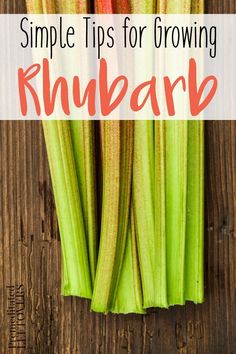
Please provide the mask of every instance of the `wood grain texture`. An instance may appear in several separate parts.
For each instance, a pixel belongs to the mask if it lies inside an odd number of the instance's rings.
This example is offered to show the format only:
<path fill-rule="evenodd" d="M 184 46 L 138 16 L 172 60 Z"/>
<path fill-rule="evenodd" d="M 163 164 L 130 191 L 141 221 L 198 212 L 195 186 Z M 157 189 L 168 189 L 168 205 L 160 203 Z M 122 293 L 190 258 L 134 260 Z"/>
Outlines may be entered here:
<path fill-rule="evenodd" d="M 7 285 L 23 284 L 25 288 L 26 349 L 14 351 L 18 353 L 50 354 L 54 353 L 71 354 L 77 353 L 86 354 L 100 353 L 105 354 L 173 354 L 177 353 L 206 354 L 236 354 L 236 172 L 236 122 L 222 121 L 206 123 L 205 199 L 206 203 L 205 232 L 205 256 L 206 300 L 204 304 L 196 306 L 190 303 L 183 307 L 177 306 L 167 310 L 151 310 L 147 316 L 134 315 L 124 316 L 111 315 L 105 316 L 89 312 L 89 302 L 75 298 L 64 298 L 60 296 L 60 243 L 47 160 L 41 124 L 37 122 L 14 122 L 0 121 L 0 353 L 5 354 L 15 352 L 8 349 L 9 329 L 7 313 Z M 207 0 L 207 13 L 236 13 L 236 0 Z M 25 13 L 24 0 L 0 0 L 0 13 Z"/>

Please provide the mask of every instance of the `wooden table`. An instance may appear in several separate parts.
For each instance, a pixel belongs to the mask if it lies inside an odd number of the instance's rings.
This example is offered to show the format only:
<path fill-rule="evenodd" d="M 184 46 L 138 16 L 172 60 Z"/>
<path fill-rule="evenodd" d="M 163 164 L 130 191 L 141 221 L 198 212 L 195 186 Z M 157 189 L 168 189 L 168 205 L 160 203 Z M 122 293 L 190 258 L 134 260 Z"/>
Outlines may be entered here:
<path fill-rule="evenodd" d="M 133 315 L 105 315 L 90 313 L 88 301 L 70 297 L 64 299 L 60 294 L 60 243 L 48 166 L 41 125 L 37 122 L 14 122 L 0 121 L 0 287 L 0 353 L 8 353 L 9 331 L 9 315 L 7 311 L 11 286 L 15 292 L 17 286 L 23 285 L 25 301 L 24 318 L 24 327 L 27 349 L 15 352 L 46 354 L 58 353 L 67 354 L 79 353 L 84 354 L 102 353 L 161 354 L 189 353 L 230 354 L 236 353 L 236 128 L 236 122 L 206 122 L 205 210 L 205 267 L 206 301 L 202 306 L 189 303 L 184 307 L 177 306 L 167 310 L 152 310 L 147 316 Z M 236 13 L 236 0 L 208 0 L 207 13 Z M 25 13 L 24 0 L 0 0 L 0 13 Z"/>

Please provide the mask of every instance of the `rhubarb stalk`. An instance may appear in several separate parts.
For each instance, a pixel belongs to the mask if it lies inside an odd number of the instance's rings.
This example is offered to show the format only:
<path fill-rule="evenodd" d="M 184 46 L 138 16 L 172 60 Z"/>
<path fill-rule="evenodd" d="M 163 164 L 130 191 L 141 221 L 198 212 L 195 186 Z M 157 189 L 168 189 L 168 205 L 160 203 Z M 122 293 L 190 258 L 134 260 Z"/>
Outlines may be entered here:
<path fill-rule="evenodd" d="M 156 306 L 163 307 L 167 307 L 166 276 L 166 251 L 165 228 L 165 186 L 164 179 L 165 175 L 164 166 L 164 126 L 162 122 L 144 121 L 135 121 L 134 140 L 133 190 L 134 215 L 137 237 L 138 249 L 143 292 L 143 298 L 144 308 Z M 131 5 L 133 13 L 153 13 L 156 9 L 155 2 L 151 1 L 138 2 L 132 1 Z M 150 67 L 153 64 L 149 62 Z"/>
<path fill-rule="evenodd" d="M 166 149 L 165 153 L 166 159 L 166 227 L 167 249 L 167 278 L 168 300 L 169 305 L 182 304 L 185 302 L 184 295 L 184 269 L 185 247 L 186 217 L 186 203 L 187 181 L 187 141 L 188 121 L 166 121 L 165 128 Z"/>
<path fill-rule="evenodd" d="M 120 121 L 118 126 L 116 122 L 109 122 L 105 121 L 100 123 L 103 176 L 102 218 L 101 237 L 101 241 L 99 250 L 98 273 L 96 277 L 94 295 L 92 303 L 92 309 L 104 312 L 116 312 L 127 313 L 132 312 L 143 313 L 142 304 L 141 288 L 136 248 L 135 232 L 130 219 L 129 204 L 130 206 L 131 181 L 133 150 L 133 122 Z M 114 11 L 128 12 L 128 5 L 124 2 L 96 1 L 95 7 L 99 13 L 110 13 Z M 107 148 L 108 138 L 115 126 L 120 129 L 120 135 L 116 142 L 120 150 L 116 158 L 112 156 L 112 152 L 115 147 Z M 117 214 L 113 210 L 114 204 L 110 202 L 106 191 L 109 187 L 109 183 L 112 188 L 118 188 L 120 192 L 119 210 Z M 119 180 L 110 181 L 107 177 L 107 171 L 108 169 L 107 160 L 111 160 L 111 166 L 108 168 L 112 170 L 116 167 L 120 169 Z M 113 234 L 112 241 L 107 247 L 106 251 L 102 242 L 107 245 L 108 241 L 107 239 L 110 234 L 105 228 L 106 223 L 111 223 L 111 220 L 117 224 L 115 233 Z M 102 270 L 106 264 L 107 254 L 110 254 L 113 249 L 113 257 L 109 258 L 113 263 L 112 268 L 108 269 L 109 278 L 102 280 L 104 272 Z M 103 300 L 103 305 L 102 307 L 100 301 L 99 291 L 103 292 L 104 284 L 107 291 L 107 299 Z M 105 215 L 110 210 L 113 216 Z M 100 276 L 102 283 L 97 281 Z M 119 155 L 120 163 L 117 159 Z M 129 299 L 127 302 L 127 293 Z"/>
<path fill-rule="evenodd" d="M 81 203 L 81 199 L 79 190 L 71 138 L 70 127 L 69 122 L 59 121 L 43 121 L 43 126 L 51 175 L 57 212 L 62 245 L 63 265 L 62 295 L 74 295 L 91 298 L 92 290 L 90 272 L 88 259 L 87 244 L 85 236 L 85 229 Z M 39 1 L 27 0 L 27 6 L 28 12 L 38 13 L 42 11 L 45 13 L 55 13 L 58 4 L 53 1 Z"/>
<path fill-rule="evenodd" d="M 71 134 L 74 153 L 80 193 L 81 197 L 81 201 L 84 218 L 85 229 L 88 247 L 90 269 L 92 281 L 94 283 L 97 260 L 97 209 L 96 186 L 95 156 L 95 143 L 94 122 L 90 121 L 74 121 L 70 121 Z"/>
<path fill-rule="evenodd" d="M 167 273 L 168 301 L 170 305 L 178 304 L 182 304 L 187 300 L 191 300 L 195 302 L 203 302 L 203 144 L 203 122 L 166 121 L 165 125 L 166 163 L 166 227 L 167 249 Z M 159 2 L 159 8 L 160 12 L 171 13 L 191 13 L 203 13 L 203 0 L 192 1 L 186 0 L 182 2 L 173 0 Z"/>
<path fill-rule="evenodd" d="M 186 214 L 187 175 L 187 139 L 188 125 L 187 121 L 167 121 L 164 123 L 165 127 L 165 186 L 166 220 L 166 255 L 167 293 L 169 305 L 182 304 L 185 302 L 184 293 L 184 270 L 185 248 Z M 168 0 L 159 2 L 159 9 L 169 14 L 176 13 L 190 13 L 191 7 L 191 0 L 180 1 L 176 0 Z"/>
<path fill-rule="evenodd" d="M 167 283 L 166 260 L 166 214 L 165 210 L 166 206 L 166 183 L 165 178 L 166 174 L 165 167 L 165 122 L 161 121 L 155 121 L 155 191 L 155 219 L 154 223 L 155 227 L 155 246 L 156 252 L 154 256 L 156 256 L 156 268 L 155 277 L 156 281 L 155 296 L 155 302 L 156 306 L 163 307 L 168 307 L 167 290 Z"/>
<path fill-rule="evenodd" d="M 118 313 L 116 312 L 127 313 L 145 313 L 145 310 L 143 308 L 143 301 L 140 270 L 138 257 L 136 232 L 135 228 L 133 212 L 133 205 L 131 202 L 129 217 L 128 231 L 123 262 L 119 281 L 115 299 L 111 312 Z M 116 13 L 130 13 L 131 7 L 130 3 L 125 0 L 123 1 L 113 1 L 113 11 Z M 129 124 L 127 121 L 123 124 Z"/>
<path fill-rule="evenodd" d="M 84 225 L 75 166 L 71 140 L 69 122 L 65 121 L 43 121 L 43 126 L 53 187 L 56 206 L 62 246 L 63 264 L 63 272 L 62 295 L 73 295 L 90 298 L 92 292 L 90 275 Z"/>
<path fill-rule="evenodd" d="M 154 210 L 154 121 L 135 121 L 134 136 L 134 151 L 133 174 L 133 178 L 132 182 L 133 190 L 134 217 L 137 236 L 137 240 L 141 275 L 142 283 L 144 308 L 156 306 L 156 269 L 157 251 L 155 239 Z"/>
<path fill-rule="evenodd" d="M 204 253 L 203 249 L 204 241 L 204 211 L 203 207 L 204 203 L 204 121 L 188 121 L 188 166 L 187 173 L 188 177 L 187 182 L 187 207 L 186 230 L 186 243 L 185 266 L 185 296 L 186 300 L 190 300 L 200 304 L 204 299 L 204 278 L 203 259 Z M 204 13 L 204 4 L 203 0 L 194 0 L 192 3 L 192 13 Z"/>
<path fill-rule="evenodd" d="M 71 134 L 77 173 L 83 213 L 86 236 L 88 247 L 90 269 L 92 282 L 94 283 L 97 260 L 97 209 L 96 186 L 95 155 L 95 133 L 94 122 L 86 120 L 82 121 L 71 120 L 70 122 Z M 56 0 L 57 13 L 68 13 L 72 14 L 81 13 L 88 13 L 90 8 L 89 1 L 80 1 L 74 0 L 66 1 Z M 85 65 L 88 63 L 82 63 Z"/>
<path fill-rule="evenodd" d="M 115 301 L 118 284 L 123 262 L 127 234 L 130 203 L 131 177 L 133 148 L 133 121 L 104 121 L 104 154 L 103 169 L 104 167 L 103 182 L 102 211 L 101 231 L 97 270 L 95 280 L 92 302 L 91 306 L 92 310 L 105 313 L 111 310 Z"/>
<path fill-rule="evenodd" d="M 112 313 L 137 313 L 144 314 L 145 310 L 143 309 L 142 294 L 142 289 L 141 284 L 137 250 L 137 249 L 134 220 L 133 217 L 133 208 L 131 204 L 129 223 L 124 260 L 122 266 L 119 282 L 114 304 L 112 308 Z"/>

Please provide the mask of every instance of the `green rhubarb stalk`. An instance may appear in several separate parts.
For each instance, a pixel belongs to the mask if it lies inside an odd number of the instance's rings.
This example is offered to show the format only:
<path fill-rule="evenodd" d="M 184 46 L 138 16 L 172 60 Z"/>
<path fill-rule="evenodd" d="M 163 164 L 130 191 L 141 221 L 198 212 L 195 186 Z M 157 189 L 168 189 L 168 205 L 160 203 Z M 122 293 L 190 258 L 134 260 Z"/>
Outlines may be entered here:
<path fill-rule="evenodd" d="M 134 221 L 133 212 L 133 206 L 131 205 L 127 235 L 124 257 L 119 280 L 117 284 L 117 288 L 116 295 L 110 312 L 117 313 L 138 313 L 142 314 L 146 312 L 143 308 L 143 301 L 140 271 L 137 248 L 137 244 Z"/>
<path fill-rule="evenodd" d="M 165 121 L 155 121 L 155 189 L 155 245 L 156 255 L 156 275 L 155 273 L 156 281 L 155 295 L 156 299 L 155 302 L 158 307 L 168 307 L 167 291 L 166 256 L 166 219 L 165 206 L 166 198 L 165 191 L 166 193 L 165 182 Z"/>
<path fill-rule="evenodd" d="M 83 297 L 91 298 L 92 292 L 90 273 L 85 235 L 85 230 L 79 191 L 72 146 L 69 122 L 57 121 L 43 121 L 44 134 L 46 143 L 50 169 L 56 206 L 62 246 L 63 268 L 62 295 L 75 295 Z M 27 0 L 27 10 L 31 13 L 55 13 L 57 7 L 54 1 L 38 0 Z"/>
<path fill-rule="evenodd" d="M 154 121 L 135 121 L 134 134 L 134 159 L 133 163 L 132 196 L 134 208 L 134 216 L 137 239 L 139 259 L 142 284 L 143 294 L 143 300 L 144 308 L 156 306 L 156 267 L 157 253 L 155 237 L 154 212 Z"/>
<path fill-rule="evenodd" d="M 157 239 L 158 268 L 159 292 L 160 300 L 164 307 L 171 305 L 184 303 L 184 271 L 186 215 L 187 163 L 187 144 L 188 124 L 185 122 L 161 122 L 155 121 L 155 128 L 155 211 L 155 231 Z M 157 2 L 157 12 L 161 14 L 182 13 L 190 13 L 191 2 L 188 0 L 181 1 L 177 0 L 161 0 Z"/>
<path fill-rule="evenodd" d="M 166 216 L 167 250 L 167 271 L 168 301 L 170 305 L 175 304 L 182 304 L 187 300 L 192 300 L 195 302 L 202 302 L 203 298 L 203 122 L 165 122 L 166 156 Z M 203 1 L 199 0 L 195 1 L 182 1 L 164 0 L 159 2 L 158 9 L 161 13 L 190 13 L 190 10 L 195 13 L 203 13 Z"/>
<path fill-rule="evenodd" d="M 122 263 L 120 263 L 120 271 L 116 272 L 116 274 L 120 274 L 117 280 L 112 305 L 110 311 L 114 313 L 138 313 L 142 314 L 146 312 L 145 311 L 142 306 L 143 302 L 140 273 L 137 250 L 137 243 L 136 239 L 134 222 L 133 217 L 133 209 L 132 204 L 130 208 L 128 227 L 126 239 L 125 249 Z M 113 278 L 117 277 L 114 271 Z M 130 124 L 127 122 L 123 122 L 123 124 Z"/>
<path fill-rule="evenodd" d="M 133 209 L 131 205 L 128 231 L 125 252 L 122 268 L 117 291 L 114 304 L 112 308 L 111 312 L 116 313 L 121 313 L 125 314 L 130 313 L 136 313 L 143 314 L 146 312 L 143 308 L 141 283 L 137 249 L 135 230 L 135 227 L 133 217 Z"/>
<path fill-rule="evenodd" d="M 168 307 L 167 284 L 167 263 L 166 256 L 167 250 L 166 227 L 166 191 L 165 150 L 165 122 L 156 120 L 154 124 L 155 126 L 155 197 L 155 235 L 156 263 L 156 304 L 160 307 Z M 167 0 L 157 1 L 157 13 L 165 13 L 166 11 Z M 161 53 L 159 54 L 158 61 L 160 66 L 165 64 Z"/>
<path fill-rule="evenodd" d="M 43 127 L 51 175 L 58 220 L 60 232 L 60 236 L 62 245 L 63 267 L 62 295 L 74 295 L 87 298 L 91 298 L 92 292 L 87 250 L 82 210 L 81 206 L 77 179 L 70 132 L 69 122 L 65 121 L 43 121 Z"/>
<path fill-rule="evenodd" d="M 94 122 L 85 120 L 83 121 L 78 121 L 72 120 L 70 123 L 72 141 L 75 159 L 77 176 L 78 176 L 79 188 L 84 218 L 85 229 L 88 248 L 90 269 L 92 282 L 94 283 L 97 260 L 97 213 L 96 184 L 95 161 L 95 145 L 94 126 Z M 56 0 L 57 13 L 68 13 L 73 14 L 80 13 L 88 13 L 90 8 L 89 1 L 84 0 L 80 1 L 74 0 L 64 1 L 60 0 Z"/>
<path fill-rule="evenodd" d="M 97 201 L 96 194 L 97 196 L 96 179 L 95 156 L 95 131 L 94 122 L 84 120 L 83 125 L 84 149 L 85 153 L 84 157 L 85 161 L 85 167 L 86 189 L 86 195 L 87 209 L 85 215 L 88 244 L 90 267 L 92 281 L 94 284 L 97 262 L 98 245 L 97 214 Z"/>
<path fill-rule="evenodd" d="M 165 121 L 165 156 L 166 160 L 165 173 L 165 200 L 166 206 L 165 210 L 166 214 L 166 263 L 167 285 L 167 296 L 169 305 L 184 304 L 185 300 L 184 295 L 184 275 L 185 243 L 186 221 L 186 206 L 187 184 L 187 138 L 188 126 L 187 121 Z M 190 13 L 191 7 L 191 0 L 186 0 L 182 1 L 176 0 L 166 0 L 163 4 L 158 6 L 168 14 L 177 13 Z"/>
<path fill-rule="evenodd" d="M 186 230 L 186 244 L 185 267 L 185 296 L 186 300 L 190 300 L 200 304 L 204 299 L 204 267 L 203 269 L 204 255 L 204 222 L 203 224 L 204 216 L 204 134 L 204 121 L 188 121 L 188 157 L 187 180 L 187 207 Z M 204 13 L 204 2 L 201 0 L 192 1 L 192 13 Z"/>
<path fill-rule="evenodd" d="M 203 208 L 204 202 L 204 184 L 203 180 L 204 174 L 204 123 L 201 121 L 188 121 L 188 165 L 187 172 L 188 176 L 187 201 L 186 237 L 185 277 L 185 296 L 186 300 L 190 300 L 200 304 L 204 300 L 203 261 L 204 251 L 203 253 L 204 217 L 204 212 Z"/>
<path fill-rule="evenodd" d="M 82 120 L 76 121 L 72 120 L 71 122 L 70 120 L 70 127 L 72 143 L 75 161 L 77 175 L 80 195 L 82 208 L 84 216 L 86 214 L 87 214 L 86 191 L 86 185 L 85 162 L 85 148 L 84 144 L 83 127 L 83 122 Z"/>
<path fill-rule="evenodd" d="M 180 304 L 184 304 L 184 269 L 185 247 L 186 215 L 186 203 L 187 181 L 187 137 L 188 125 L 187 121 L 165 121 L 165 139 L 166 149 L 165 153 L 166 159 L 166 229 L 167 255 L 167 283 L 168 301 L 169 305 Z"/>
<path fill-rule="evenodd" d="M 104 124 L 103 170 L 103 183 L 102 212 L 101 231 L 98 260 L 91 309 L 94 311 L 107 313 L 112 310 L 115 301 L 123 262 L 127 235 L 130 200 L 131 181 L 133 146 L 133 121 L 105 121 Z"/>
<path fill-rule="evenodd" d="M 119 212 L 120 180 L 120 147 L 121 129 L 119 121 L 108 121 L 104 123 L 103 130 L 103 167 L 104 171 L 103 176 L 102 216 L 98 261 L 94 287 L 91 308 L 94 311 L 107 313 L 109 310 L 113 300 L 112 277 L 115 264 L 118 234 L 119 224 L 118 216 Z"/>
<path fill-rule="evenodd" d="M 95 147 L 94 126 L 94 122 L 90 121 L 74 121 L 70 121 L 71 134 L 74 153 L 80 193 L 81 197 L 81 201 L 84 218 L 85 229 L 88 247 L 90 269 L 92 281 L 94 283 L 97 260 L 97 213 L 96 182 L 95 159 Z"/>
<path fill-rule="evenodd" d="M 134 148 L 133 185 L 133 192 L 134 214 L 137 238 L 142 285 L 143 291 L 143 298 L 144 308 L 156 306 L 161 307 L 167 307 L 166 276 L 166 251 L 165 228 L 165 186 L 164 179 L 165 175 L 164 166 L 164 133 L 163 124 L 159 122 L 147 121 L 135 121 Z M 138 13 L 153 13 L 155 10 L 155 2 L 151 1 L 139 2 L 133 1 L 131 4 L 133 12 Z"/>

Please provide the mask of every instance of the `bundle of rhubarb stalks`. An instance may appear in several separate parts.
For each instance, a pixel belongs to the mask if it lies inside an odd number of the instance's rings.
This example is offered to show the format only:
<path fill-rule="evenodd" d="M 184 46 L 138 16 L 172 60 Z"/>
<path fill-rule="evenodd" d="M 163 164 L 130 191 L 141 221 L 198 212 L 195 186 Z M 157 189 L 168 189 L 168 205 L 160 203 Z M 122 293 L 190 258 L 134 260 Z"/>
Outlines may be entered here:
<path fill-rule="evenodd" d="M 167 308 L 172 305 L 183 304 L 189 300 L 200 304 L 204 297 L 203 270 L 203 164 L 204 127 L 202 121 L 106 121 L 96 122 L 87 120 L 81 121 L 43 121 L 43 125 L 59 226 L 62 251 L 62 295 L 78 296 L 91 299 L 91 310 L 106 313 L 144 313 L 148 307 L 158 307 Z M 96 13 L 187 13 L 203 13 L 203 0 L 157 0 L 157 3 L 151 0 L 95 0 L 95 4 L 81 0 L 26 0 L 28 13 L 91 13 L 94 9 Z"/>

